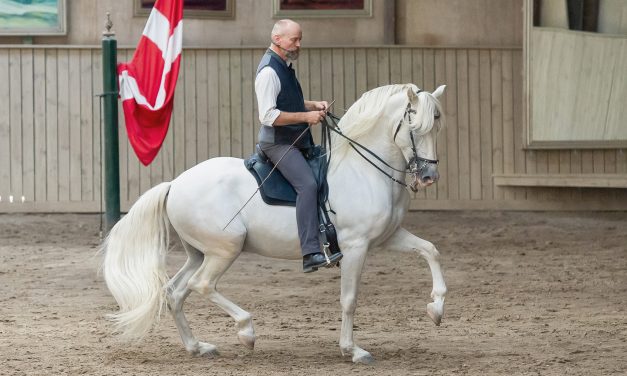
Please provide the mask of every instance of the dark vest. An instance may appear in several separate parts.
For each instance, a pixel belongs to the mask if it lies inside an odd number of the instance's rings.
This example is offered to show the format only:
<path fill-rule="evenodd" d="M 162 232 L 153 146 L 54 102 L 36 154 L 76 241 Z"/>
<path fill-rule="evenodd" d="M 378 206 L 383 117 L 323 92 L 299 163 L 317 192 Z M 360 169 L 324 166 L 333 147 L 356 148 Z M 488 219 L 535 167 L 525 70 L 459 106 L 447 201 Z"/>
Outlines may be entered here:
<path fill-rule="evenodd" d="M 302 90 L 295 73 L 294 69 L 290 66 L 272 50 L 268 49 L 262 58 L 257 69 L 257 75 L 264 67 L 268 66 L 275 71 L 280 81 L 281 89 L 276 101 L 276 108 L 283 112 L 306 112 Z M 259 141 L 264 143 L 279 144 L 286 144 L 291 145 L 297 139 L 299 135 L 309 127 L 307 123 L 298 123 L 283 126 L 271 127 L 262 125 L 259 134 Z M 310 130 L 304 133 L 295 145 L 297 148 L 305 148 L 313 145 L 313 140 Z"/>

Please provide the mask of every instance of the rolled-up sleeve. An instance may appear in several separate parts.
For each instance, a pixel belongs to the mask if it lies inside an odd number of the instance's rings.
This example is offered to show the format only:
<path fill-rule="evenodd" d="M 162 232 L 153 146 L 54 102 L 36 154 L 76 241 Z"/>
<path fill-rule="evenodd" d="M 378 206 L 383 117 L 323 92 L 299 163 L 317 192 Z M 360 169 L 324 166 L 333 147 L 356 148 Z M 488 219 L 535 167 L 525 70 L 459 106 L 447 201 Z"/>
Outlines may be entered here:
<path fill-rule="evenodd" d="M 262 125 L 267 126 L 273 126 L 275 120 L 280 115 L 280 111 L 276 107 L 276 101 L 281 89 L 280 81 L 275 71 L 269 67 L 264 67 L 257 75 L 255 82 L 255 90 L 257 99 L 259 114 L 259 119 Z"/>

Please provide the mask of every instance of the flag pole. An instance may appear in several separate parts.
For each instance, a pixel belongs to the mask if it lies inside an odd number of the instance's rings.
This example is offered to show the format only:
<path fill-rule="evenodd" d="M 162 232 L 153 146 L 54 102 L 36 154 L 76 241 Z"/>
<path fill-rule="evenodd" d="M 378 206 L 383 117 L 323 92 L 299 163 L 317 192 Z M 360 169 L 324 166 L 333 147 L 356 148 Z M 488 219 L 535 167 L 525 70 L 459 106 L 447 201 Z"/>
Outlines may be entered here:
<path fill-rule="evenodd" d="M 111 30 L 113 25 L 110 18 L 110 13 L 107 12 L 107 19 L 105 23 L 105 29 L 102 40 L 103 72 L 104 125 L 104 158 L 105 174 L 104 178 L 105 182 L 105 231 L 109 232 L 111 229 L 120 218 L 120 193 L 118 127 L 118 100 L 117 77 L 117 42 L 115 38 L 115 32 Z"/>

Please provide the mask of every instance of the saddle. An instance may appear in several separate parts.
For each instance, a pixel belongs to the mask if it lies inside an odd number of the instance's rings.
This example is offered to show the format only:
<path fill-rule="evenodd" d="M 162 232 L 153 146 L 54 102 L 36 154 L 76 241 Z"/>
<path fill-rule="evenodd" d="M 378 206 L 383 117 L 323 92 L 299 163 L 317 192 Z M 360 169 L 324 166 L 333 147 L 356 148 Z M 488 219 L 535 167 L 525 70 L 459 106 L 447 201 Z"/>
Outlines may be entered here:
<path fill-rule="evenodd" d="M 264 202 L 269 205 L 290 206 L 294 207 L 296 203 L 296 191 L 269 159 L 257 144 L 255 148 L 256 152 L 244 161 L 245 166 L 257 181 L 260 194 Z M 328 162 L 325 149 L 318 144 L 302 151 L 305 158 L 313 172 L 318 186 L 318 215 L 320 227 L 320 231 L 324 241 L 323 245 L 333 253 L 340 252 L 336 232 L 330 220 L 326 206 L 329 190 L 327 180 Z"/>
<path fill-rule="evenodd" d="M 259 191 L 264 202 L 269 205 L 290 206 L 295 206 L 297 193 L 277 168 L 273 172 L 274 165 L 257 144 L 256 147 L 256 152 L 244 161 L 246 167 L 255 178 L 260 187 Z M 328 195 L 328 185 L 326 179 L 327 163 L 322 146 L 316 145 L 302 152 L 305 158 L 313 172 L 318 186 L 318 202 L 326 202 Z"/>

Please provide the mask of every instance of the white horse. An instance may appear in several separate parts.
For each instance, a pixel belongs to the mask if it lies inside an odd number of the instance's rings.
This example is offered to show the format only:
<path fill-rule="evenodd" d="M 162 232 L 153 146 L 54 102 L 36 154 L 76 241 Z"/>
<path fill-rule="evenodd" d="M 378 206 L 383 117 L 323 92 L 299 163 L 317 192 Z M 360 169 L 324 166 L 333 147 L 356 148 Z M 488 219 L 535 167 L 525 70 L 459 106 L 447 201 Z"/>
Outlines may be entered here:
<path fill-rule="evenodd" d="M 193 354 L 218 354 L 214 344 L 200 342 L 194 337 L 182 309 L 184 301 L 192 291 L 205 295 L 237 321 L 239 342 L 250 348 L 254 347 L 255 337 L 251 315 L 218 292 L 217 281 L 243 251 L 275 258 L 301 260 L 294 207 L 267 206 L 257 194 L 225 230 L 225 225 L 254 193 L 258 185 L 239 158 L 214 158 L 201 163 L 183 173 L 171 182 L 162 183 L 145 192 L 111 231 L 103 245 L 104 256 L 103 271 L 107 286 L 119 305 L 119 312 L 109 316 L 116 322 L 118 331 L 126 338 L 142 338 L 151 328 L 167 303 L 186 349 Z M 340 343 L 341 354 L 352 356 L 353 362 L 369 363 L 374 360 L 371 354 L 357 346 L 353 339 L 353 321 L 362 269 L 369 249 L 376 247 L 420 254 L 428 262 L 433 279 L 432 302 L 427 305 L 427 314 L 438 326 L 443 315 L 446 288 L 438 260 L 439 254 L 433 244 L 417 237 L 400 227 L 409 205 L 410 198 L 406 187 L 393 181 L 355 152 L 344 138 L 333 134 L 333 151 L 328 176 L 330 191 L 329 204 L 337 214 L 332 216 L 344 256 L 341 262 L 341 295 L 342 319 Z M 377 167 L 403 183 L 407 167 L 412 166 L 413 181 L 408 185 L 413 189 L 430 185 L 437 180 L 436 136 L 440 126 L 440 104 L 437 99 L 445 89 L 441 85 L 433 94 L 420 90 L 413 84 L 384 86 L 365 93 L 346 113 L 338 125 L 344 134 L 373 151 L 393 169 L 372 158 Z M 178 234 L 189 259 L 169 282 L 165 270 L 169 223 Z"/>

